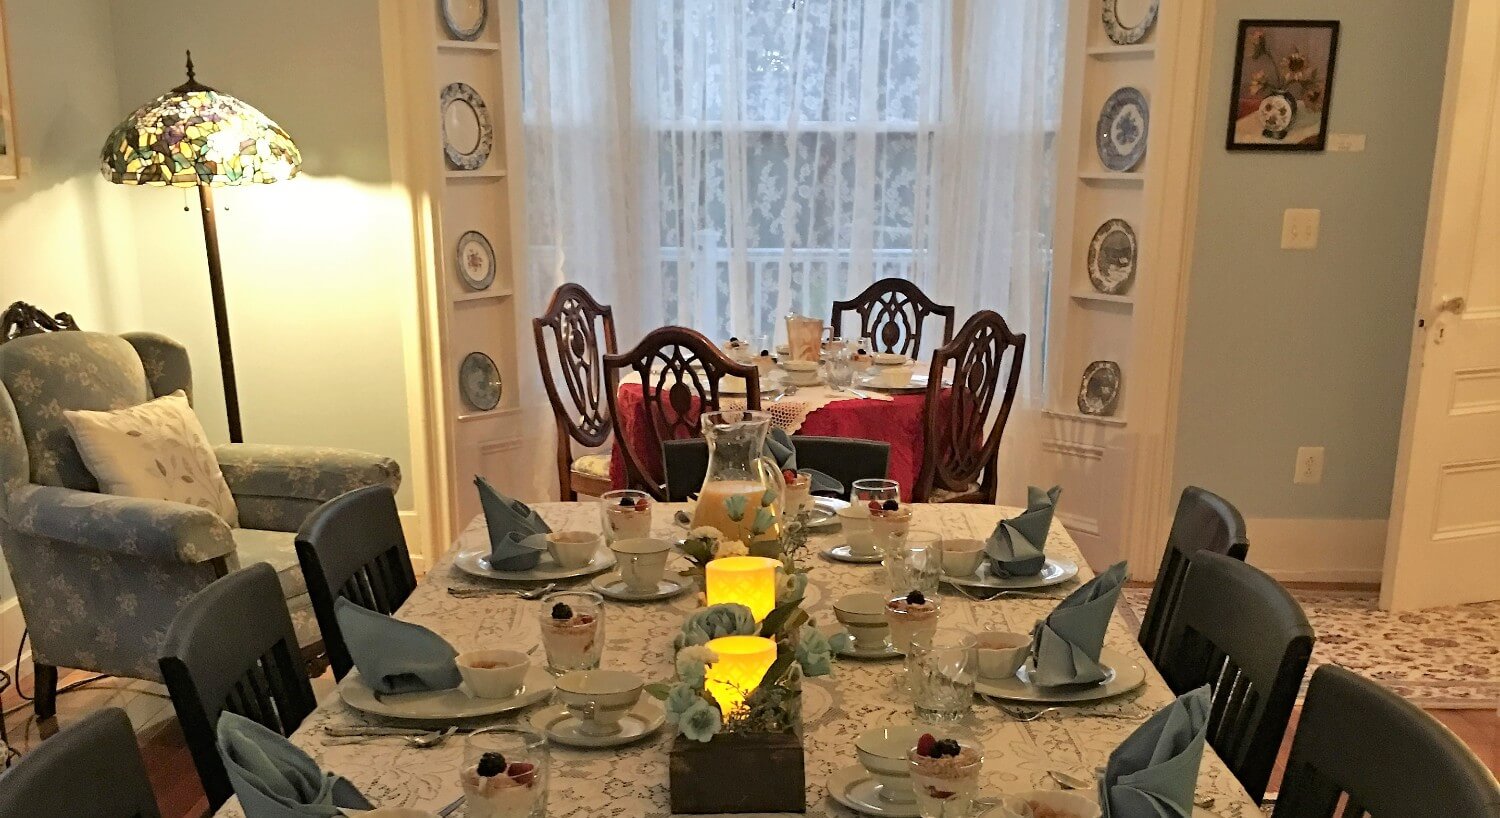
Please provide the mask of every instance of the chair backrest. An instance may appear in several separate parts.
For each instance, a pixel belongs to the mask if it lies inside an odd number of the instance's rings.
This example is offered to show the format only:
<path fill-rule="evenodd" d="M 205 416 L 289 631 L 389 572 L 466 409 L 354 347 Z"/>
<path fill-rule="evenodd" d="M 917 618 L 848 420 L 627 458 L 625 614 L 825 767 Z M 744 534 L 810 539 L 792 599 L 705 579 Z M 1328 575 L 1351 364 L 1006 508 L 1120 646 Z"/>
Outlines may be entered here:
<path fill-rule="evenodd" d="M 417 585 L 392 489 L 383 485 L 358 488 L 324 503 L 307 517 L 296 536 L 295 547 L 327 654 L 336 679 L 341 679 L 354 666 L 335 614 L 335 599 L 344 598 L 367 609 L 391 616 L 403 604 Z"/>
<path fill-rule="evenodd" d="M 665 499 L 664 469 L 653 469 L 637 450 L 625 432 L 627 422 L 640 422 L 645 445 L 658 452 L 665 441 L 701 436 L 701 414 L 720 410 L 722 380 L 731 375 L 745 380 L 747 409 L 760 409 L 759 373 L 755 365 L 734 363 L 708 338 L 689 328 L 668 325 L 649 332 L 633 349 L 621 354 L 607 354 L 604 358 L 611 417 L 624 457 L 629 487 L 646 491 L 659 500 Z M 645 417 L 622 419 L 617 399 L 622 370 L 628 369 L 639 376 L 643 393 L 640 407 Z"/>
<path fill-rule="evenodd" d="M 598 303 L 582 285 L 567 282 L 555 290 L 543 314 L 533 319 L 533 330 L 541 377 L 556 419 L 559 475 L 564 500 L 572 495 L 569 471 L 572 461 L 570 439 L 587 448 L 596 448 L 607 442 L 611 429 L 609 401 L 605 395 L 606 381 L 603 369 L 603 354 L 615 354 L 617 342 L 611 306 Z M 549 356 L 547 338 L 550 334 L 555 355 Z M 557 374 L 561 376 L 563 390 L 558 385 Z"/>
<path fill-rule="evenodd" d="M 107 708 L 91 713 L 44 741 L 0 777 L 0 818 L 161 818 L 128 716 L 119 708 Z"/>
<path fill-rule="evenodd" d="M 1335 665 L 1323 665 L 1313 674 L 1291 748 L 1273 816 L 1279 818 L 1355 818 L 1359 816 L 1442 816 L 1486 818 L 1500 817 L 1500 783 L 1465 744 L 1431 716 L 1380 685 Z"/>
<path fill-rule="evenodd" d="M 870 338 L 876 347 L 873 351 L 900 353 L 913 358 L 920 358 L 923 328 L 929 316 L 940 316 L 944 323 L 942 342 L 946 344 L 952 339 L 955 317 L 954 307 L 937 304 L 910 280 L 892 277 L 877 280 L 852 299 L 833 302 L 831 324 L 833 335 L 839 337 Z M 856 334 L 844 336 L 842 318 L 844 312 L 856 312 L 859 317 Z"/>
<path fill-rule="evenodd" d="M 268 564 L 258 563 L 212 582 L 193 596 L 178 613 L 169 627 L 160 662 L 162 674 L 211 808 L 216 810 L 232 793 L 232 787 L 216 747 L 215 732 L 220 714 L 227 711 L 242 715 L 284 735 L 290 735 L 317 704 L 300 655 L 293 626 L 275 571 Z"/>
<path fill-rule="evenodd" d="M 797 454 L 799 468 L 815 469 L 843 483 L 847 493 L 854 480 L 887 477 L 890 444 L 884 442 L 850 438 L 799 435 L 792 438 Z M 663 451 L 667 500 L 671 502 L 685 501 L 688 495 L 698 491 L 706 475 L 708 452 L 707 442 L 700 439 L 683 439 L 663 442 Z"/>
<path fill-rule="evenodd" d="M 996 501 L 998 449 L 1019 384 L 1027 336 L 1011 332 L 1003 317 L 991 310 L 982 310 L 969 318 L 952 341 L 935 351 L 932 359 L 924 417 L 925 441 L 923 462 L 913 494 L 915 502 L 925 502 L 939 489 L 960 494 L 964 501 L 992 504 Z M 954 364 L 951 388 L 944 389 L 941 376 L 950 361 Z"/>
<path fill-rule="evenodd" d="M 1200 551 L 1210 551 L 1244 561 L 1248 552 L 1245 523 L 1237 509 L 1225 499 L 1203 488 L 1190 486 L 1183 490 L 1177 507 L 1164 554 L 1137 640 L 1154 663 L 1159 663 L 1163 645 L 1193 555 Z"/>
<path fill-rule="evenodd" d="M 1159 669 L 1171 689 L 1179 695 L 1209 684 L 1214 691 L 1207 740 L 1257 803 L 1262 799 L 1309 661 L 1315 633 L 1298 603 L 1277 581 L 1255 567 L 1224 555 L 1202 551 L 1194 556 Z"/>

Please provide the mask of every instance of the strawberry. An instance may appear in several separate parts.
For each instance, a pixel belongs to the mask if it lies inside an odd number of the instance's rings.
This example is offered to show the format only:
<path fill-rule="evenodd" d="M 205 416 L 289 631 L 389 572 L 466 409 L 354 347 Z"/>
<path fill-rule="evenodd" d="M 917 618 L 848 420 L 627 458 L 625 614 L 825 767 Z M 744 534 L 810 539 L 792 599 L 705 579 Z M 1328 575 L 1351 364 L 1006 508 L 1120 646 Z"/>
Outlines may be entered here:
<path fill-rule="evenodd" d="M 506 775 L 519 784 L 525 786 L 532 784 L 535 779 L 535 767 L 533 764 L 524 762 L 511 762 L 506 769 Z"/>
<path fill-rule="evenodd" d="M 936 743 L 935 737 L 929 733 L 924 733 L 919 738 L 915 747 L 916 751 L 919 755 L 931 757 L 932 748 Z"/>
<path fill-rule="evenodd" d="M 797 480 L 797 473 L 793 470 L 785 467 L 782 471 L 782 475 L 785 481 L 789 482 L 793 482 Z"/>

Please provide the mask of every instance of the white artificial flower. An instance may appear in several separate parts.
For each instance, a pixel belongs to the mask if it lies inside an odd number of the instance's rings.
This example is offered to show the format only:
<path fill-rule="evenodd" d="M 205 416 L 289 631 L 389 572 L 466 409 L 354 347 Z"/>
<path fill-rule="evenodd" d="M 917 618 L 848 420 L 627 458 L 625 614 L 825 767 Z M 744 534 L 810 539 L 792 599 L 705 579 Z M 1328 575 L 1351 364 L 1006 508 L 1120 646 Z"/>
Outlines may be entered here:
<path fill-rule="evenodd" d="M 738 556 L 747 556 L 749 553 L 747 546 L 742 542 L 737 540 L 726 540 L 718 543 L 715 549 L 714 555 L 716 559 L 720 558 Z"/>
<path fill-rule="evenodd" d="M 716 542 L 723 539 L 723 534 L 717 528 L 710 526 L 700 526 L 693 529 L 688 533 L 690 538 L 704 539 Z"/>

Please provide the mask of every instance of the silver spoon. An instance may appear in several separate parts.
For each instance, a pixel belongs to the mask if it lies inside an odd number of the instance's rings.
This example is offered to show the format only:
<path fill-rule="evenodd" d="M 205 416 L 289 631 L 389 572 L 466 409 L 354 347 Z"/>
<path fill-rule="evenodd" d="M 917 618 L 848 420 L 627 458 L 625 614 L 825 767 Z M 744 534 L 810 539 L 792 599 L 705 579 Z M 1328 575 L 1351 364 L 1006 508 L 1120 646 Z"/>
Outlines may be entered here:
<path fill-rule="evenodd" d="M 416 749 L 426 749 L 438 746 L 447 741 L 457 730 L 457 726 L 451 726 L 443 731 L 417 736 L 401 736 L 407 743 L 409 747 Z"/>
<path fill-rule="evenodd" d="M 525 600 L 535 600 L 549 593 L 556 588 L 556 583 L 552 582 L 534 589 L 502 589 L 480 588 L 448 588 L 448 593 L 452 596 L 459 598 L 466 598 L 490 596 L 506 596 L 513 595 Z"/>

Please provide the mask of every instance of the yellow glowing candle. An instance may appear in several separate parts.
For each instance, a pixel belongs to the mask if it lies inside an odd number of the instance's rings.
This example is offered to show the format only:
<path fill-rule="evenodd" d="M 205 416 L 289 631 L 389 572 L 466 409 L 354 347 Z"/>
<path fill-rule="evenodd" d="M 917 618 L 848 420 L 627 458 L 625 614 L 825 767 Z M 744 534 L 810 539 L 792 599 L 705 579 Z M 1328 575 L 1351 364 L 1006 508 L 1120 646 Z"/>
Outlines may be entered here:
<path fill-rule="evenodd" d="M 707 667 L 705 688 L 720 705 L 721 712 L 728 714 L 740 707 L 749 693 L 755 689 L 776 659 L 777 647 L 773 639 L 754 636 L 729 636 L 711 640 L 705 645 L 717 654 L 718 660 Z"/>
<path fill-rule="evenodd" d="M 782 563 L 770 558 L 744 556 L 740 557 L 726 557 L 710 561 L 705 567 L 706 601 L 708 605 L 736 603 L 750 608 L 756 622 L 762 621 L 775 607 L 776 582 L 776 570 Z"/>

